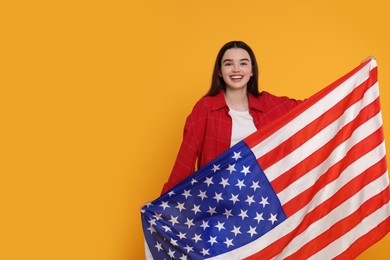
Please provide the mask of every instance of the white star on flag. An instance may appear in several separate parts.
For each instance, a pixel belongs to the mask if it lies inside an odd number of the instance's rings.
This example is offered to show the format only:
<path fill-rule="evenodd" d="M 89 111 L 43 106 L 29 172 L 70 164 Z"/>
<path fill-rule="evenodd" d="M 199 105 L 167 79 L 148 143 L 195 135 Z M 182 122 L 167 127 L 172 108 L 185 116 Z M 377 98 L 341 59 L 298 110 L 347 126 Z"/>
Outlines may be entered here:
<path fill-rule="evenodd" d="M 243 166 L 243 170 L 240 172 L 244 173 L 245 177 L 248 173 L 250 173 L 249 167 L 250 169 L 249 165 L 248 167 Z"/>
<path fill-rule="evenodd" d="M 257 189 L 261 187 L 258 185 L 259 181 L 256 182 L 252 181 L 252 186 L 249 188 L 252 188 L 255 192 L 256 190 Z"/>
<path fill-rule="evenodd" d="M 187 200 L 189 196 L 193 196 L 190 194 L 190 190 L 184 190 L 184 192 L 182 194 Z"/>
<path fill-rule="evenodd" d="M 241 234 L 240 228 L 242 227 L 238 227 L 234 226 L 233 230 L 230 232 L 233 232 L 236 237 L 238 234 Z"/>
<path fill-rule="evenodd" d="M 236 161 L 241 158 L 243 158 L 241 156 L 241 152 L 235 153 L 237 152 L 233 152 L 234 154 L 234 156 L 232 158 L 236 160 Z"/>
<path fill-rule="evenodd" d="M 220 170 L 219 166 L 220 168 L 220 164 L 218 165 L 213 165 L 213 169 L 212 169 L 214 173 L 219 170 Z"/>
<path fill-rule="evenodd" d="M 230 172 L 230 174 L 234 171 L 236 171 L 235 166 L 235 164 L 229 164 L 228 168 L 226 170 Z"/>
<path fill-rule="evenodd" d="M 233 205 L 234 204 L 239 201 L 240 201 L 238 198 L 238 196 L 240 195 L 236 194 L 237 195 L 231 194 L 231 198 L 228 200 L 233 201 Z"/>
<path fill-rule="evenodd" d="M 172 227 L 173 226 L 178 223 L 179 223 L 177 219 L 178 219 L 178 216 L 174 217 L 175 216 L 171 216 L 171 219 L 168 221 L 172 223 Z"/>
<path fill-rule="evenodd" d="M 248 233 L 252 236 L 251 237 L 256 234 L 257 234 L 256 229 L 256 227 L 250 227 L 250 230 L 246 233 Z"/>
<path fill-rule="evenodd" d="M 221 184 L 224 188 L 228 185 L 230 185 L 228 182 L 228 178 L 224 179 L 226 178 L 221 178 L 221 182 L 218 184 Z"/>
<path fill-rule="evenodd" d="M 167 201 L 162 201 L 160 207 L 162 207 L 165 211 L 165 209 L 171 207 L 169 206 Z"/>
<path fill-rule="evenodd" d="M 257 220 L 257 221 L 259 224 L 261 220 L 264 220 L 263 215 L 263 213 L 260 214 L 256 212 L 256 217 L 253 219 Z"/>
<path fill-rule="evenodd" d="M 233 243 L 233 239 L 230 239 L 226 238 L 226 241 L 223 243 L 225 243 L 227 247 L 235 245 Z"/>
<path fill-rule="evenodd" d="M 240 216 L 242 219 L 243 221 L 247 216 L 248 218 L 247 211 L 248 210 L 242 211 L 244 210 L 239 210 L 242 212 L 237 216 Z"/>
<path fill-rule="evenodd" d="M 220 231 L 222 230 L 220 229 L 225 229 L 224 224 L 223 222 L 219 222 L 218 220 L 218 224 L 214 226 L 219 229 L 217 230 Z"/>
<path fill-rule="evenodd" d="M 211 247 L 214 243 L 218 243 L 216 240 L 217 237 L 216 236 L 214 237 L 210 236 L 210 238 L 207 242 L 211 243 Z"/>
<path fill-rule="evenodd" d="M 272 222 L 273 225 L 275 221 L 276 223 L 277 219 L 276 216 L 277 218 L 277 214 L 275 214 L 275 215 L 271 213 L 271 216 L 268 220 Z"/>
<path fill-rule="evenodd" d="M 206 191 L 204 191 L 200 190 L 200 192 L 198 196 L 201 197 L 202 201 L 206 198 L 208 198 L 206 194 Z"/>
<path fill-rule="evenodd" d="M 201 238 L 201 234 L 195 234 L 193 238 L 192 239 L 196 242 L 203 240 Z"/>

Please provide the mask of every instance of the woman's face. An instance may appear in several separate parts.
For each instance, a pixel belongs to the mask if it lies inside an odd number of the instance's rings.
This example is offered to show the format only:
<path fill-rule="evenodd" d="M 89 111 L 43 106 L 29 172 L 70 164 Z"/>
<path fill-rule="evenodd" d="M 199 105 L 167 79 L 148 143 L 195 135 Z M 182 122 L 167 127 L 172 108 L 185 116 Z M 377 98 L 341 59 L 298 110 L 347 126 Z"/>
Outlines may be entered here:
<path fill-rule="evenodd" d="M 221 63 L 220 75 L 223 79 L 226 84 L 226 88 L 232 90 L 242 89 L 246 89 L 249 80 L 252 75 L 252 62 L 248 53 L 246 50 L 239 48 L 233 48 L 227 50 L 224 54 L 222 58 Z"/>

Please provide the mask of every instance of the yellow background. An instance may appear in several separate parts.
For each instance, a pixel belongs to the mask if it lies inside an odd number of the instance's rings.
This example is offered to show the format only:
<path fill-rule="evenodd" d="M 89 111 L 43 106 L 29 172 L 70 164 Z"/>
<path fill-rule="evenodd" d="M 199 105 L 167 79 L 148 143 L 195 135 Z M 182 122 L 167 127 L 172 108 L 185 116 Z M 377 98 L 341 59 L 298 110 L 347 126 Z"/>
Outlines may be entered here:
<path fill-rule="evenodd" d="M 180 144 L 184 121 L 196 101 L 208 90 L 214 59 L 219 49 L 225 42 L 238 39 L 247 42 L 255 50 L 260 66 L 260 87 L 273 93 L 302 99 L 312 95 L 356 66 L 369 55 L 377 57 L 385 134 L 390 139 L 390 64 L 389 5 L 387 0 L 272 1 L 254 0 L 233 1 L 228 0 L 186 1 L 17 1 L 3 1 L 0 5 L 0 150 L 0 259 L 102 259 L 109 260 L 144 259 L 143 238 L 139 211 L 141 204 L 157 197 L 170 172 Z M 358 259 L 384 259 L 390 256 L 390 235 L 361 255 Z"/>

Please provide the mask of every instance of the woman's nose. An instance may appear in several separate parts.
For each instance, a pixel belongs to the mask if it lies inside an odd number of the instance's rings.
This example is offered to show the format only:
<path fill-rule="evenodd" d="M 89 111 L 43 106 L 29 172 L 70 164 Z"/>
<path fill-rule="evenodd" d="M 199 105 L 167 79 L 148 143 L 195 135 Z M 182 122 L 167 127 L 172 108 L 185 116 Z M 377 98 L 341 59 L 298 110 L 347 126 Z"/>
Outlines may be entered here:
<path fill-rule="evenodd" d="M 233 68 L 233 72 L 239 72 L 240 70 L 238 65 L 234 65 Z"/>

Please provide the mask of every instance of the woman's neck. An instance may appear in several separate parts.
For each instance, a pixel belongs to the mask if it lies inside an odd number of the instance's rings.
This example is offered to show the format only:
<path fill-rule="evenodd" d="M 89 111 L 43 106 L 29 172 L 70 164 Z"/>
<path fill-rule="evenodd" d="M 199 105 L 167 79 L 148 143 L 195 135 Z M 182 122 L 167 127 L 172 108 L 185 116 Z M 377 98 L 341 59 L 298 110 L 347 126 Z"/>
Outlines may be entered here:
<path fill-rule="evenodd" d="M 245 88 L 245 90 L 234 90 L 226 91 L 224 97 L 225 95 L 225 100 L 229 108 L 238 111 L 248 111 L 249 109 L 249 105 L 247 93 Z"/>

